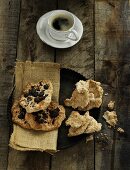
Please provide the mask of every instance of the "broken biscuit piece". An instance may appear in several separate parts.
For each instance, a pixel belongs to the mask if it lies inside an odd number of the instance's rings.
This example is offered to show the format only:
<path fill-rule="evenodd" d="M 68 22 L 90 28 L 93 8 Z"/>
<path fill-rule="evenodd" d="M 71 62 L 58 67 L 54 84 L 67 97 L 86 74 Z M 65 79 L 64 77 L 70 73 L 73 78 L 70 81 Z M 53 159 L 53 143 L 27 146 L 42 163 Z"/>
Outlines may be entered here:
<path fill-rule="evenodd" d="M 120 127 L 116 130 L 120 133 L 124 133 L 125 132 L 124 129 L 123 129 Z"/>
<path fill-rule="evenodd" d="M 97 82 L 93 80 L 89 80 L 85 81 L 81 80 L 80 81 L 76 83 L 76 87 L 74 91 L 73 90 L 72 95 L 70 99 L 66 99 L 65 101 L 65 105 L 68 106 L 70 106 L 75 109 L 76 108 L 80 110 L 86 111 L 91 109 L 94 108 L 98 108 L 100 107 L 102 103 L 103 89 L 100 82 Z"/>
<path fill-rule="evenodd" d="M 86 143 L 90 142 L 88 141 L 93 141 L 94 139 L 93 135 L 89 135 L 91 136 L 86 137 Z"/>
<path fill-rule="evenodd" d="M 85 116 L 81 115 L 76 111 L 72 111 L 72 112 L 70 116 L 66 122 L 66 125 L 69 126 L 69 125 L 74 128 L 78 128 L 84 125 L 86 122 Z"/>
<path fill-rule="evenodd" d="M 115 127 L 115 125 L 116 125 L 118 121 L 116 112 L 114 111 L 106 111 L 103 116 L 103 117 L 110 126 Z"/>
<path fill-rule="evenodd" d="M 115 101 L 111 101 L 108 103 L 108 107 L 111 111 L 112 110 L 114 109 Z"/>
<path fill-rule="evenodd" d="M 89 133 L 99 132 L 101 130 L 102 124 L 97 122 L 93 117 L 92 117 L 90 122 L 84 133 L 90 134 Z M 91 116 L 90 115 L 90 117 L 91 117 Z"/>
<path fill-rule="evenodd" d="M 102 127 L 101 123 L 98 123 L 91 115 L 90 117 L 88 110 L 84 115 L 80 115 L 79 112 L 77 112 L 73 111 L 70 116 L 66 122 L 66 125 L 69 126 L 70 126 L 68 135 L 69 137 L 73 136 L 77 136 L 84 133 L 92 133 L 97 132 L 101 130 L 101 125 Z"/>

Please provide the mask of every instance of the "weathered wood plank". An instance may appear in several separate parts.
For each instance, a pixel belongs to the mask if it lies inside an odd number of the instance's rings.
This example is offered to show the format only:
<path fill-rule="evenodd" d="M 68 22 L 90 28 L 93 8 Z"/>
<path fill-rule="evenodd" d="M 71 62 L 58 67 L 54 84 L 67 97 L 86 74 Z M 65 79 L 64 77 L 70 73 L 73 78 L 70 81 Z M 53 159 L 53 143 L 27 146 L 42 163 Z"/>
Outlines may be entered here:
<path fill-rule="evenodd" d="M 130 163 L 129 159 L 130 155 L 130 122 L 129 124 L 130 120 L 130 85 L 126 86 L 123 87 L 119 88 L 118 89 L 118 96 L 120 96 L 117 101 L 117 110 L 118 118 L 120 123 L 120 127 L 121 127 L 125 130 L 125 134 L 120 134 L 116 133 L 115 148 L 115 157 L 114 161 L 115 161 L 114 165 L 114 169 L 117 170 L 130 170 Z M 125 73 L 124 71 L 124 75 L 125 77 Z"/>
<path fill-rule="evenodd" d="M 79 17 L 83 24 L 84 28 L 84 33 L 82 38 L 79 43 L 74 46 L 73 47 L 68 49 L 56 50 L 56 62 L 57 62 L 61 63 L 62 67 L 65 67 L 70 68 L 84 75 L 88 78 L 94 78 L 94 39 L 93 34 L 94 36 L 93 17 L 93 1 L 91 0 L 86 1 L 84 0 L 77 0 L 79 1 L 71 0 L 62 1 L 58 0 L 58 8 L 67 10 L 73 13 Z M 80 170 L 78 169 L 87 170 L 93 170 L 94 168 L 94 142 L 89 142 L 91 143 L 85 144 L 83 141 L 72 147 L 62 151 L 58 153 L 53 157 L 52 158 L 52 162 L 51 169 L 54 170 Z"/>
<path fill-rule="evenodd" d="M 18 40 L 17 55 L 17 60 L 22 61 L 28 60 L 35 61 L 54 61 L 54 49 L 48 46 L 41 41 L 36 33 L 36 24 L 39 17 L 48 11 L 56 9 L 56 0 L 53 1 L 49 0 L 40 1 L 38 0 L 33 0 L 25 1 L 27 0 L 22 0 L 21 7 L 20 21 L 19 32 Z M 46 153 L 34 152 L 22 152 L 11 149 L 10 148 L 8 163 L 8 170 L 17 170 L 15 169 L 22 170 L 29 170 L 27 169 L 40 170 L 44 169 L 48 170 L 50 166 L 49 161 L 50 163 L 50 155 Z M 13 160 L 17 160 L 14 165 L 13 161 L 14 162 Z"/>
<path fill-rule="evenodd" d="M 115 110 L 116 110 L 119 118 L 119 122 L 120 122 L 123 128 L 127 129 L 129 126 L 126 120 L 129 121 L 129 110 L 128 103 L 129 95 L 128 91 L 129 83 L 129 73 L 130 75 L 129 67 L 130 63 L 129 62 L 129 33 L 130 23 L 128 18 L 129 14 L 129 1 L 125 0 L 126 1 L 119 1 L 115 0 L 107 1 L 104 0 L 100 1 L 95 1 L 95 60 L 95 76 L 96 80 L 100 81 L 105 84 L 108 91 L 109 89 L 108 97 L 112 95 L 116 102 Z M 106 169 L 122 170 L 126 169 L 130 169 L 129 158 L 126 154 L 129 155 L 130 152 L 129 147 L 130 143 L 129 142 L 129 136 L 126 137 L 126 139 L 122 138 L 121 137 L 120 142 L 117 134 L 115 130 L 114 133 L 107 128 L 107 125 L 104 132 L 108 134 L 111 133 L 111 138 L 113 142 L 112 146 L 109 151 L 106 149 L 102 151 L 99 147 L 98 143 L 95 144 L 96 148 L 95 155 L 95 169 L 101 170 Z M 110 90 L 111 88 L 115 91 L 113 96 L 113 91 Z"/>
<path fill-rule="evenodd" d="M 7 119 L 7 106 L 8 96 L 10 95 L 13 85 L 13 78 L 14 68 L 16 56 L 16 47 L 17 33 L 19 9 L 19 0 L 9 1 L 11 0 L 1 0 L 0 3 L 0 52 L 0 101 L 0 169 L 5 170 L 7 169 L 8 157 L 8 150 L 9 130 L 8 126 L 9 127 Z"/>
<path fill-rule="evenodd" d="M 36 24 L 40 16 L 41 16 L 47 12 L 52 10 L 56 9 L 56 7 L 57 1 L 55 0 L 53 2 L 50 0 L 49 1 L 47 0 L 42 1 L 36 0 L 31 1 L 31 0 L 28 1 L 22 0 L 21 11 L 21 15 L 20 20 L 18 46 L 17 59 L 20 60 L 25 61 L 23 60 L 42 61 L 53 61 L 54 53 L 54 48 L 52 48 L 47 45 L 41 41 L 36 32 Z"/>
<path fill-rule="evenodd" d="M 63 150 L 59 152 L 55 155 L 52 158 L 52 162 L 51 169 L 54 170 L 59 170 L 63 169 L 64 170 L 77 170 L 81 169 L 84 170 L 90 170 L 94 169 L 94 151 L 93 153 L 94 144 L 93 142 L 89 142 L 87 145 L 85 142 L 86 141 L 81 141 L 81 142 L 77 144 L 70 148 Z"/>

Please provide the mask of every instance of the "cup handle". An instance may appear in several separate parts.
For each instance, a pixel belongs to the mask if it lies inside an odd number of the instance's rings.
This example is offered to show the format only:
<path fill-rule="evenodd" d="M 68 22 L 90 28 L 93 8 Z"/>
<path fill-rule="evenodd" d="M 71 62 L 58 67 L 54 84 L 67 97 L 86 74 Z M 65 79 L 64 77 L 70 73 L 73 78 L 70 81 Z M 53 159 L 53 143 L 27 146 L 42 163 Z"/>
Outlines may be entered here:
<path fill-rule="evenodd" d="M 79 39 L 78 33 L 74 30 L 73 30 L 69 32 L 69 35 L 67 35 L 67 38 L 71 40 L 76 41 Z"/>

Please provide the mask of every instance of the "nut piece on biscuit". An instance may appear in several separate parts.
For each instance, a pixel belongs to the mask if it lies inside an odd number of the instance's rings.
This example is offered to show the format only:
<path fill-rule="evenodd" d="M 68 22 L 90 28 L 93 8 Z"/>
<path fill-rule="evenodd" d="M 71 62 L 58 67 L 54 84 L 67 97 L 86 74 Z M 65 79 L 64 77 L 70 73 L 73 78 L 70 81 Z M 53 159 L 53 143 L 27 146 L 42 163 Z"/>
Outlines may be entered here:
<path fill-rule="evenodd" d="M 108 107 L 111 111 L 112 110 L 114 109 L 115 101 L 111 101 L 108 103 Z"/>
<path fill-rule="evenodd" d="M 118 121 L 116 112 L 114 111 L 106 111 L 103 116 L 103 117 L 110 126 L 115 127 Z"/>
<path fill-rule="evenodd" d="M 26 90 L 24 90 L 19 102 L 22 107 L 26 109 L 27 113 L 31 113 L 37 111 L 46 109 L 49 105 L 51 101 L 53 91 L 53 87 L 51 82 L 48 80 L 45 80 L 41 81 L 37 83 L 33 84 L 33 83 L 27 85 L 25 89 Z"/>
<path fill-rule="evenodd" d="M 100 82 L 97 82 L 93 80 L 89 80 L 85 81 L 81 80 L 80 81 L 76 83 L 76 87 L 72 94 L 72 97 L 69 99 L 67 99 L 64 101 L 66 106 L 70 106 L 74 108 L 74 109 L 77 108 L 80 110 L 86 111 L 89 110 L 93 108 L 98 108 L 100 107 L 102 103 L 103 89 Z"/>
<path fill-rule="evenodd" d="M 66 122 L 67 127 L 69 124 L 70 126 L 68 135 L 69 137 L 73 136 L 77 136 L 84 133 L 92 133 L 97 132 L 101 130 L 101 125 L 102 127 L 101 123 L 98 123 L 94 118 L 90 116 L 88 110 L 84 115 L 80 115 L 79 112 L 77 112 L 73 111 L 70 116 Z"/>

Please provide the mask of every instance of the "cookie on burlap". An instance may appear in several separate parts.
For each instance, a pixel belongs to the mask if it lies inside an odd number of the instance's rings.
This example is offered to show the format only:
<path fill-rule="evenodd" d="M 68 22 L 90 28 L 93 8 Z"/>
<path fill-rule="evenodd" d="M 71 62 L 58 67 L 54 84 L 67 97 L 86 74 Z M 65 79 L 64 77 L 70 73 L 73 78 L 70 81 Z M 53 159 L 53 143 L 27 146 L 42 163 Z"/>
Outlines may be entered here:
<path fill-rule="evenodd" d="M 76 87 L 74 91 L 72 93 L 72 97 L 70 99 L 66 99 L 65 101 L 65 105 L 68 106 L 70 106 L 75 109 L 77 108 L 79 110 L 85 111 L 89 110 L 93 108 L 98 108 L 100 107 L 102 103 L 103 89 L 100 82 L 97 82 L 93 80 L 89 80 L 85 81 L 81 80 L 80 81 L 76 83 Z"/>
<path fill-rule="evenodd" d="M 19 105 L 18 101 L 16 101 L 13 106 L 12 109 L 12 118 L 13 122 L 14 122 L 24 128 L 29 129 L 39 130 L 46 131 L 50 131 L 56 129 L 60 127 L 62 122 L 65 118 L 65 110 L 63 106 L 59 105 L 57 104 L 59 103 L 51 102 L 49 106 L 46 110 L 41 110 L 36 112 L 28 113 L 26 111 L 23 107 Z"/>
<path fill-rule="evenodd" d="M 31 113 L 32 114 L 26 114 L 26 119 L 28 123 L 29 123 L 31 128 L 35 130 L 50 131 L 56 129 L 60 127 L 62 122 L 65 118 L 65 111 L 64 107 L 58 104 L 59 103 L 51 102 L 49 106 L 46 110 L 43 110 Z"/>
<path fill-rule="evenodd" d="M 29 129 L 31 128 L 29 124 L 25 119 L 26 111 L 23 107 L 19 105 L 18 101 L 15 101 L 13 105 L 11 110 L 12 114 L 12 121 L 17 124 L 24 128 Z"/>
<path fill-rule="evenodd" d="M 39 82 L 34 84 L 32 83 L 28 84 L 23 92 L 22 96 L 21 97 L 19 102 L 22 107 L 26 109 L 27 113 L 37 112 L 35 111 L 37 111 L 46 109 L 49 105 L 51 101 L 53 91 L 53 87 L 51 82 L 48 80 L 43 80 Z"/>

